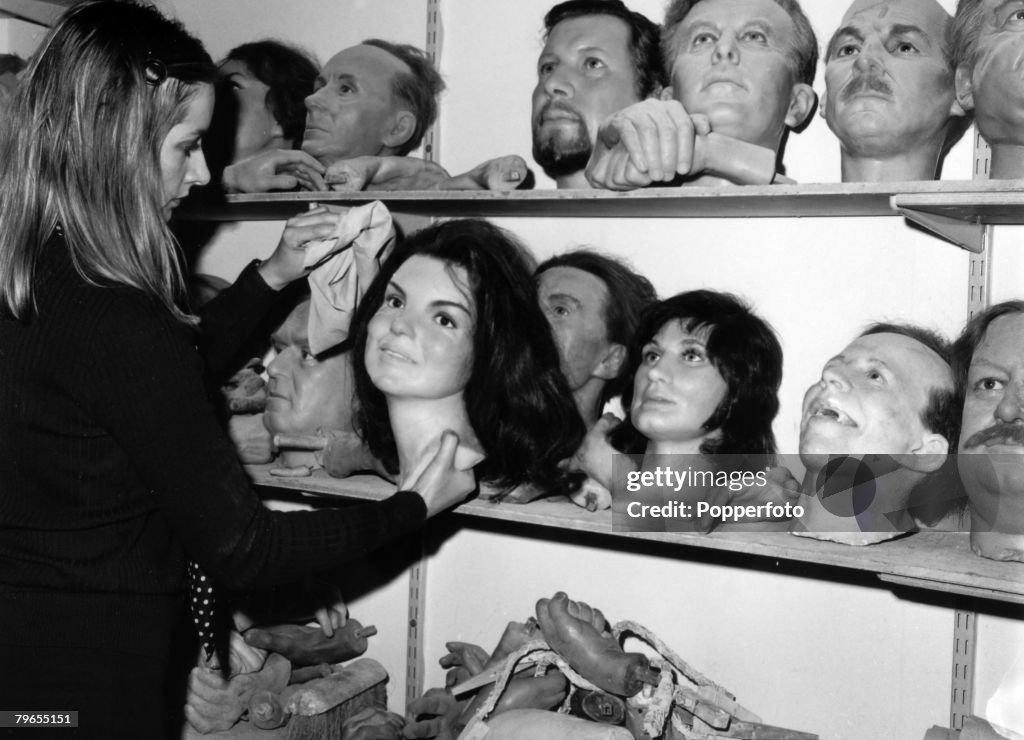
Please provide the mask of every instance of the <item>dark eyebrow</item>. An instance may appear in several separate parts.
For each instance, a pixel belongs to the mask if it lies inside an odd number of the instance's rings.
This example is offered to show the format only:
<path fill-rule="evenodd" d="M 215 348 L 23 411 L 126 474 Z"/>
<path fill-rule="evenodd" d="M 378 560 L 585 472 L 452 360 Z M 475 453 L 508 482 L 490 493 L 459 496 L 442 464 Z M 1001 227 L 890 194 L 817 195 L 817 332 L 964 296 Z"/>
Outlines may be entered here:
<path fill-rule="evenodd" d="M 826 62 L 831 59 L 835 51 L 835 46 L 839 37 L 851 37 L 860 43 L 864 43 L 864 36 L 856 27 L 848 25 L 840 28 L 834 33 L 829 42 L 826 55 Z"/>
<path fill-rule="evenodd" d="M 441 300 L 436 300 L 430 304 L 432 308 L 449 307 L 458 309 L 465 313 L 467 317 L 472 318 L 472 313 L 466 305 L 455 301 Z"/>
<path fill-rule="evenodd" d="M 561 300 L 572 303 L 577 306 L 582 306 L 582 303 L 575 297 L 569 294 L 563 293 L 552 293 L 547 298 L 547 300 Z"/>
<path fill-rule="evenodd" d="M 932 40 L 930 36 L 921 28 L 915 25 L 909 24 L 895 24 L 891 30 L 890 36 L 894 36 L 915 35 L 920 37 L 931 46 Z"/>

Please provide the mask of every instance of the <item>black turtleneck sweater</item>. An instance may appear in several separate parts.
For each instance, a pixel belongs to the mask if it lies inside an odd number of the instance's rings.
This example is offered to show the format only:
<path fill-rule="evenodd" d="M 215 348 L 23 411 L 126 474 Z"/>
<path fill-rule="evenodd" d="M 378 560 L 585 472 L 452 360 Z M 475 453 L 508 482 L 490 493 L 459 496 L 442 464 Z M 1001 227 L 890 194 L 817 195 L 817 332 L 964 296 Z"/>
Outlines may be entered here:
<path fill-rule="evenodd" d="M 255 495 L 205 390 L 203 361 L 196 345 L 209 348 L 208 370 L 218 373 L 231 348 L 246 338 L 276 300 L 253 265 L 204 312 L 199 333 L 177 321 L 163 306 L 132 288 L 88 285 L 75 271 L 63 240 L 55 237 L 42 252 L 34 285 L 36 310 L 27 322 L 0 318 L 0 644 L 107 647 L 156 656 L 166 655 L 172 626 L 184 609 L 185 557 L 193 559 L 212 577 L 237 590 L 280 583 L 362 556 L 391 538 L 418 527 L 426 518 L 425 502 L 415 493 L 401 492 L 382 502 L 326 511 L 281 513 L 267 510 Z"/>

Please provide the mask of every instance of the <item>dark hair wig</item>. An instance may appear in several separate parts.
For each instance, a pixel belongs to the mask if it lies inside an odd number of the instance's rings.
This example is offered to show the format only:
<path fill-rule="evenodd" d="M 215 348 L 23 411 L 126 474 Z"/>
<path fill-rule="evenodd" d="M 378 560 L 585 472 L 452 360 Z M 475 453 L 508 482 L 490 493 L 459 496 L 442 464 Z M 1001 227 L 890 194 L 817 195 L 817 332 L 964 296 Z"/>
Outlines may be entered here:
<path fill-rule="evenodd" d="M 267 107 L 282 128 L 284 138 L 292 141 L 296 148 L 301 142 L 306 118 L 305 98 L 313 92 L 314 83 L 319 71 L 317 63 L 306 53 L 299 49 L 276 40 L 269 39 L 243 44 L 231 50 L 221 64 L 230 61 L 242 62 L 254 77 L 269 87 L 266 98 Z"/>
<path fill-rule="evenodd" d="M 559 267 L 575 268 L 588 273 L 599 279 L 607 288 L 608 298 L 603 308 L 603 316 L 607 330 L 607 341 L 628 347 L 638 326 L 641 313 L 647 306 L 657 301 L 657 293 L 649 280 L 618 259 L 587 249 L 578 249 L 551 257 L 538 267 L 535 274 L 537 278 L 547 270 Z M 632 383 L 632 375 L 624 361 L 617 377 L 606 383 L 598 402 L 598 413 L 608 401 L 623 394 Z"/>
<path fill-rule="evenodd" d="M 727 384 L 726 397 L 705 423 L 704 428 L 709 432 L 720 430 L 720 435 L 704 442 L 700 451 L 706 455 L 730 455 L 761 456 L 765 465 L 774 464 L 776 449 L 772 423 L 779 410 L 778 392 L 782 378 L 783 355 L 781 346 L 771 326 L 754 314 L 746 304 L 733 295 L 709 290 L 696 290 L 682 293 L 654 304 L 644 311 L 629 350 L 628 367 L 631 378 L 641 368 L 644 346 L 668 323 L 679 320 L 686 331 L 708 330 L 709 335 L 706 345 L 709 358 Z M 627 454 L 643 452 L 647 441 L 628 420 L 612 432 L 612 444 Z M 629 385 L 621 399 L 627 413 L 633 400 L 633 386 Z"/>
<path fill-rule="evenodd" d="M 477 311 L 473 340 L 473 366 L 464 394 L 469 419 L 487 456 L 475 469 L 479 480 L 506 490 L 527 482 L 545 492 L 563 491 L 577 479 L 561 471 L 558 463 L 573 454 L 581 442 L 585 430 L 559 366 L 559 356 L 546 319 L 539 307 L 529 259 L 524 247 L 507 232 L 483 220 L 467 219 L 438 223 L 415 233 L 396 246 L 359 305 L 353 324 L 353 360 L 357 398 L 356 427 L 371 451 L 390 471 L 397 471 L 397 453 L 384 394 L 375 387 L 366 370 L 365 357 L 369 321 L 382 305 L 388 283 L 402 264 L 415 255 L 429 257 L 466 270 Z"/>
<path fill-rule="evenodd" d="M 636 83 L 636 94 L 641 100 L 656 94 L 667 84 L 667 74 L 661 59 L 659 26 L 642 14 L 631 10 L 620 0 L 567 0 L 552 7 L 545 16 L 544 22 L 546 33 L 550 33 L 557 24 L 567 19 L 597 15 L 606 15 L 622 19 L 630 29 L 629 47 Z"/>

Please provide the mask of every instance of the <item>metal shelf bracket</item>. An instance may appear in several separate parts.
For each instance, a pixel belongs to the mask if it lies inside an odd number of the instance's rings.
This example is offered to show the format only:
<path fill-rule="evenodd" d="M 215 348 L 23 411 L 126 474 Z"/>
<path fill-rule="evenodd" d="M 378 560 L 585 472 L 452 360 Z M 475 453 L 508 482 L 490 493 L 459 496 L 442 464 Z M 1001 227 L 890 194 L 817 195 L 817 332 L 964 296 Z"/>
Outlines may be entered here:
<path fill-rule="evenodd" d="M 904 207 L 897 204 L 895 208 L 904 217 L 932 233 L 962 248 L 974 253 L 981 253 L 985 245 L 986 224 L 979 223 L 913 208 Z"/>

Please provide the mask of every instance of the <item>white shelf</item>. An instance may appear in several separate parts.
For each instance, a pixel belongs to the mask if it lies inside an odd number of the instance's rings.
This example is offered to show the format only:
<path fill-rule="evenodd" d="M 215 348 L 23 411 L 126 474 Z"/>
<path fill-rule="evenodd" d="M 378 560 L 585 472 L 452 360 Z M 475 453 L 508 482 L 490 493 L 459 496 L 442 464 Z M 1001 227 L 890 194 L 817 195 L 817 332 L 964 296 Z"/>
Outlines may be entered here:
<path fill-rule="evenodd" d="M 657 541 L 686 548 L 691 547 L 823 565 L 874 573 L 883 581 L 923 589 L 1024 605 L 1024 563 L 997 562 L 974 555 L 969 549 L 969 535 L 965 532 L 922 532 L 867 547 L 856 547 L 798 537 L 782 532 L 718 532 L 709 534 L 624 532 L 614 529 L 611 511 L 591 513 L 573 504 L 563 496 L 523 505 L 474 500 L 457 507 L 454 512 L 472 518 L 497 520 L 549 529 L 578 531 L 629 540 Z M 282 478 L 269 475 L 270 466 L 252 466 L 247 469 L 257 485 L 305 492 L 313 495 L 365 500 L 380 500 L 394 493 L 393 486 L 374 476 L 359 476 L 343 479 L 331 478 L 321 471 L 308 478 Z"/>
<path fill-rule="evenodd" d="M 926 204 L 954 201 L 961 204 L 961 212 L 971 204 L 1000 204 L 1002 217 L 1024 221 L 1024 209 L 1014 210 L 1014 204 L 1024 204 L 1024 194 L 1018 192 L 1024 183 L 1013 181 L 940 181 L 936 182 L 818 184 L 755 186 L 724 188 L 652 188 L 621 193 L 597 190 L 544 190 L 500 192 L 426 191 L 340 193 L 336 192 L 298 192 L 228 195 L 219 200 L 187 202 L 178 212 L 179 218 L 198 220 L 240 220 L 283 219 L 307 209 L 310 202 L 356 205 L 381 199 L 394 212 L 414 215 L 455 217 L 518 216 L 524 217 L 747 218 L 847 216 L 895 216 Z"/>

